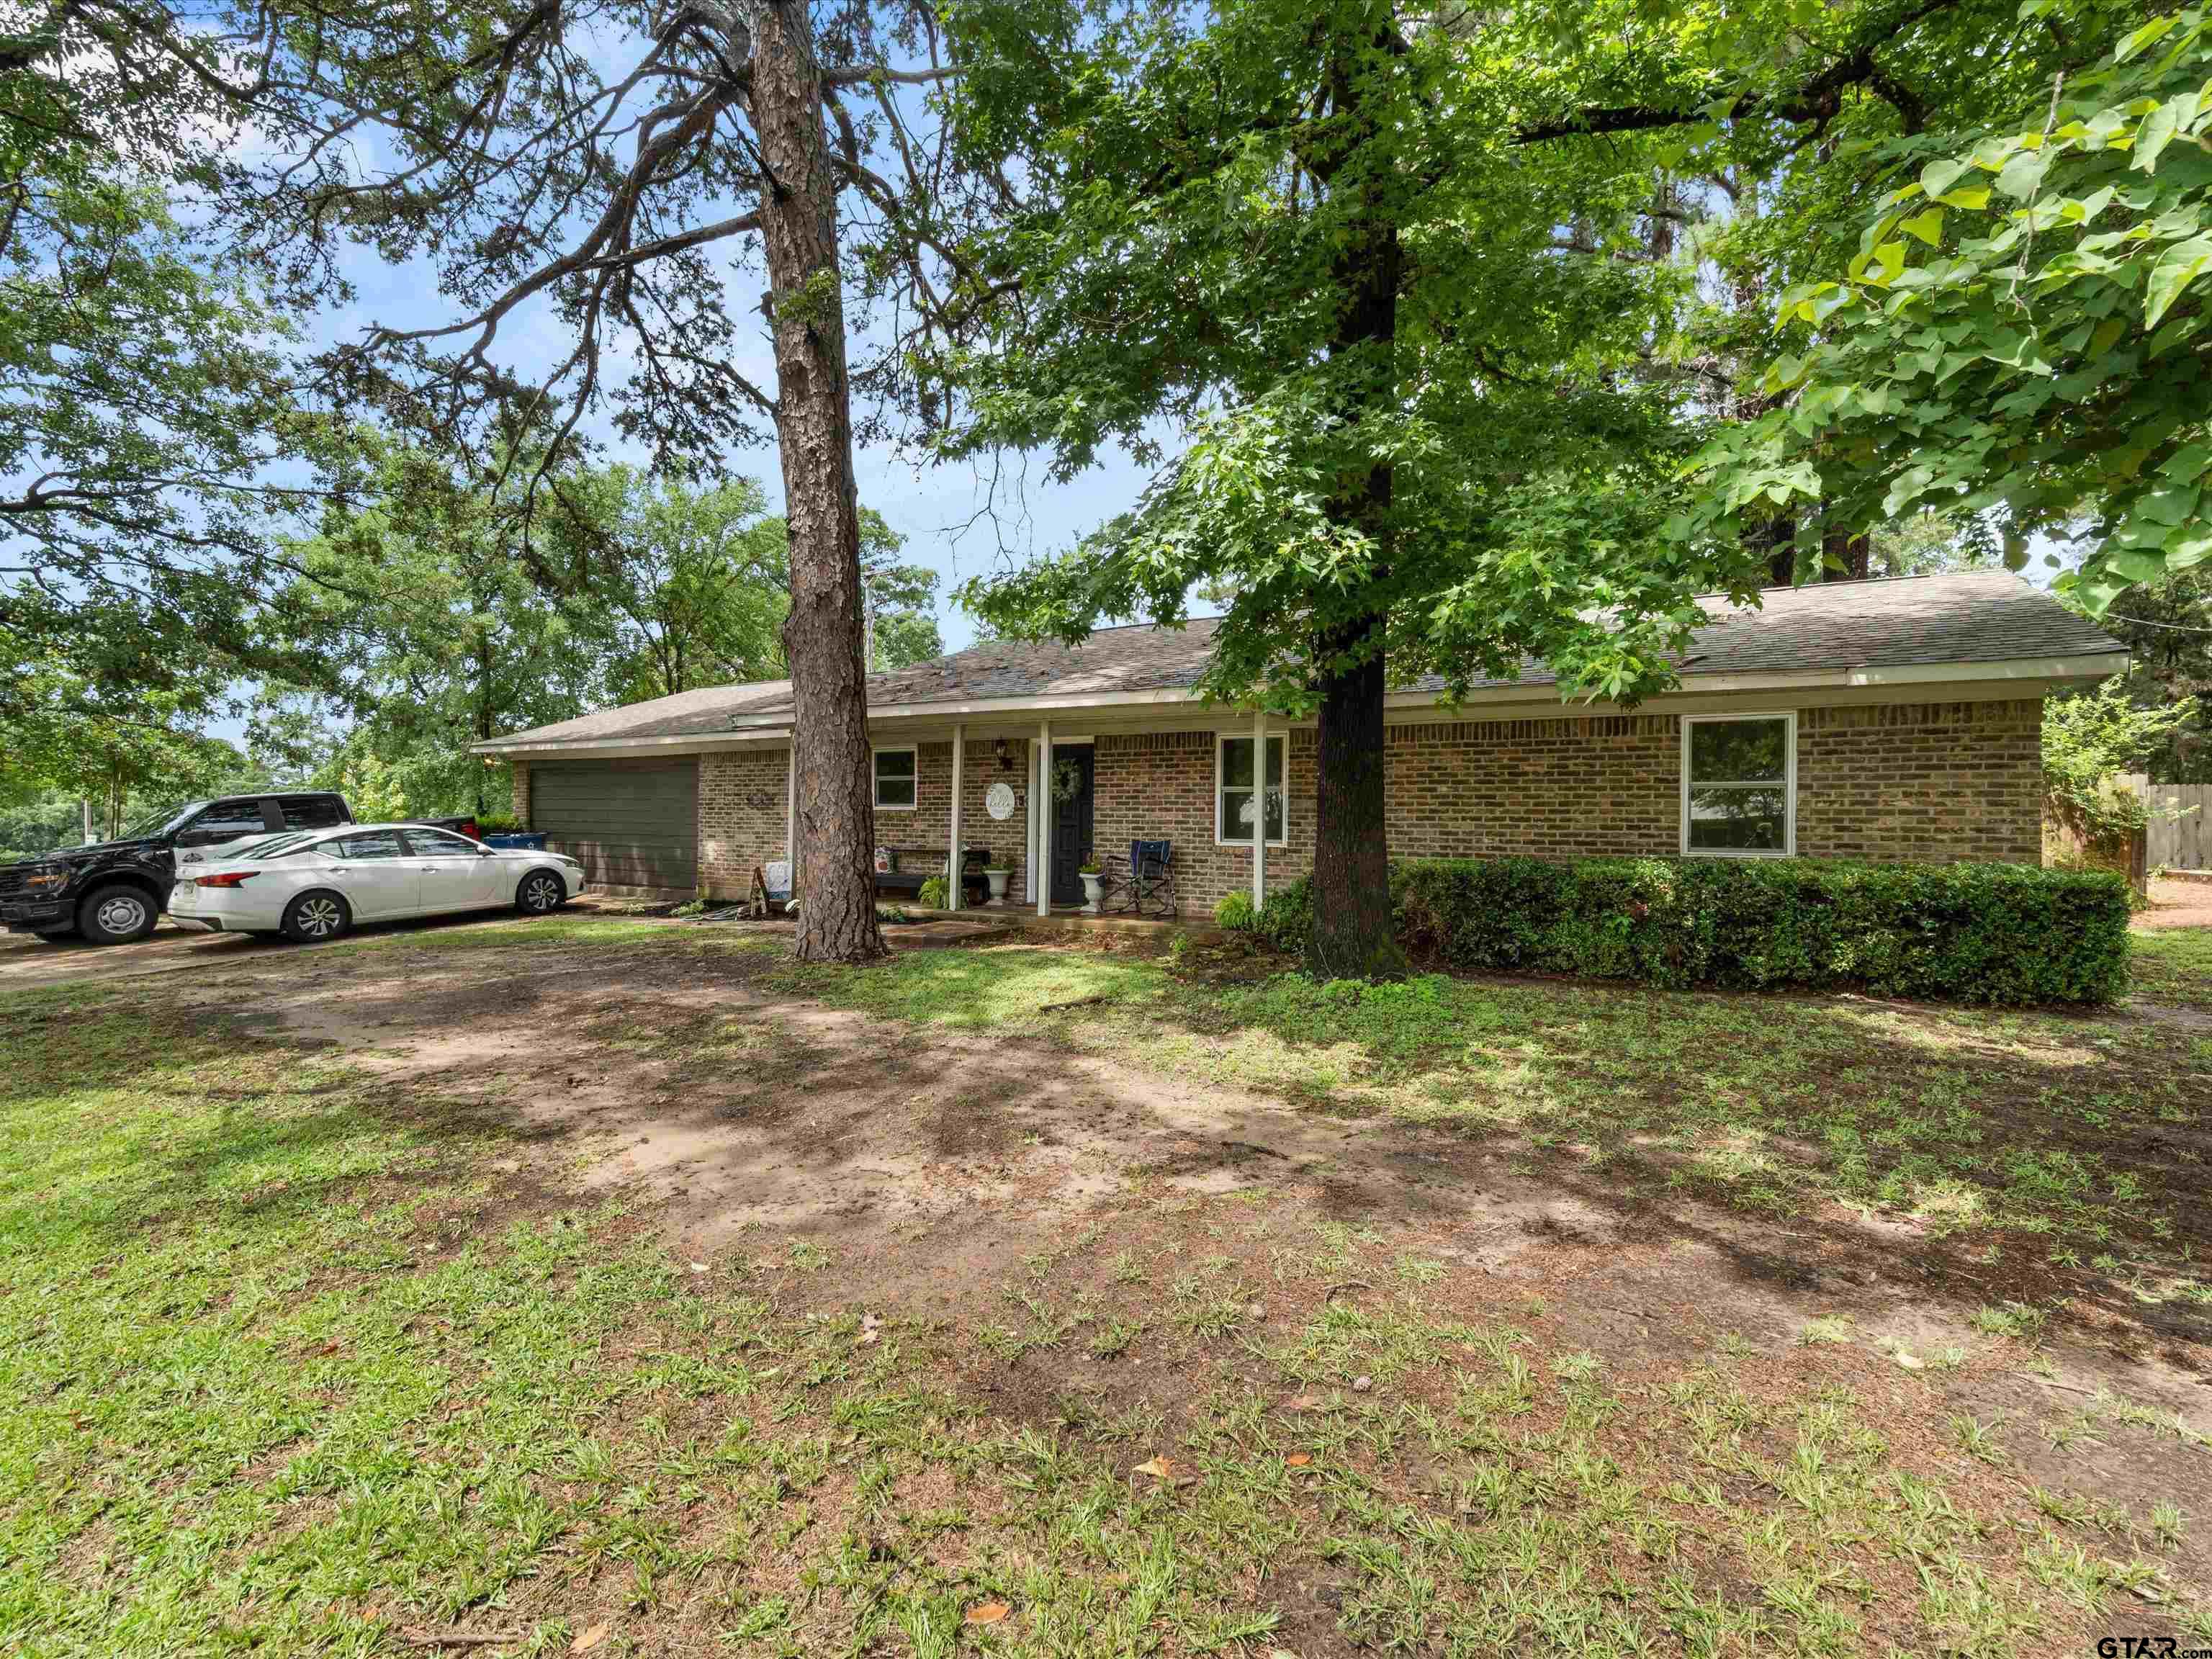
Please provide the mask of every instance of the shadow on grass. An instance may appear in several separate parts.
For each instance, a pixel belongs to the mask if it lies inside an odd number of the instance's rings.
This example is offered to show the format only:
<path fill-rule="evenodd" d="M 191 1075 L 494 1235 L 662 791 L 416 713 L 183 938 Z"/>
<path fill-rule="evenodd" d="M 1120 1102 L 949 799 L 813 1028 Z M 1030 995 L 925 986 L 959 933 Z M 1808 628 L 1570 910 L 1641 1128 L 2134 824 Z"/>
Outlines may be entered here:
<path fill-rule="evenodd" d="M 2185 1042 L 2137 1011 L 2002 1011 L 1895 1003 L 1858 997 L 1656 992 L 1633 987 L 1423 976 L 1398 985 L 1319 984 L 1289 973 L 1249 983 L 1197 985 L 1153 963 L 1028 947 L 935 953 L 861 969 L 779 969 L 768 984 L 884 1018 L 989 1036 L 1011 1090 L 1024 1082 L 1028 1041 L 1071 1045 L 1342 1116 L 1385 1116 L 1439 1131 L 1458 1147 L 1504 1155 L 1558 1192 L 1644 1231 L 1698 1234 L 1699 1213 L 1728 1214 L 1733 1242 L 1703 1235 L 1762 1281 L 1802 1282 L 1805 1253 L 1747 1243 L 1743 1223 L 1777 1222 L 1816 1239 L 1826 1271 L 1894 1272 L 1900 1248 L 1987 1297 L 2033 1297 L 2059 1282 L 2117 1316 L 2177 1335 L 2203 1336 L 2209 1297 L 2186 1264 L 2212 1243 L 2200 1193 L 2212 1083 L 2212 1042 Z M 1428 1202 L 1425 1182 L 1385 1201 L 1409 1212 Z M 1996 1244 L 2002 1267 L 1971 1264 Z"/>
<path fill-rule="evenodd" d="M 2206 1295 L 2182 1264 L 2212 1243 L 2199 1199 L 2212 1055 L 2126 1009 L 2092 1015 L 1937 1008 L 1845 998 L 1657 993 L 1626 987 L 1421 977 L 1397 986 L 1318 985 L 1295 975 L 1204 985 L 1147 957 L 1024 945 L 910 953 L 863 969 L 803 967 L 756 943 L 568 917 L 514 929 L 500 956 L 450 948 L 481 935 L 406 936 L 417 948 L 316 953 L 316 991 L 359 1025 L 419 1040 L 486 1027 L 534 1038 L 522 1055 L 463 1054 L 399 1085 L 368 1088 L 336 1061 L 250 1042 L 140 994 L 130 1013 L 59 1020 L 34 997 L 7 1004 L 0 1038 L 15 1085 L 0 1091 L 0 1114 L 67 1094 L 70 1123 L 38 1165 L 0 1161 L 0 1183 L 43 1194 L 5 1231 L 25 1240 L 57 1223 L 110 1234 L 188 1207 L 214 1206 L 236 1227 L 293 1230 L 369 1182 L 387 1199 L 464 1180 L 502 1146 L 551 1148 L 616 1129 L 681 1138 L 684 1182 L 812 1181 L 826 1189 L 929 1178 L 887 1155 L 975 1170 L 1113 1128 L 1137 1178 L 1206 1187 L 1296 1180 L 1313 1186 L 1322 1213 L 1349 1221 L 1457 1222 L 1503 1214 L 1532 1229 L 1703 1243 L 1751 1282 L 1790 1287 L 1905 1277 L 1960 1304 L 2060 1296 L 2167 1336 L 2203 1338 Z M 537 1174 L 503 1170 L 499 1205 L 539 1212 L 585 1198 L 556 1158 Z M 1145 1073 L 1213 1089 L 1206 1122 L 1165 1109 Z M 1316 1132 L 1322 1118 L 1371 1121 L 1344 1158 Z M 801 997 L 876 1023 L 818 1029 L 795 1017 Z"/>

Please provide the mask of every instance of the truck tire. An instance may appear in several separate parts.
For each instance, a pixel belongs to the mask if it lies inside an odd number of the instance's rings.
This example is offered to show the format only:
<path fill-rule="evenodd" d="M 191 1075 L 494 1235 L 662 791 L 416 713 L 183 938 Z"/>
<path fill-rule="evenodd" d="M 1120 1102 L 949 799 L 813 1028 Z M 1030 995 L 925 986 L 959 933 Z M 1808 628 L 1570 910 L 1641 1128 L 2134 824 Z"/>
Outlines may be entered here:
<path fill-rule="evenodd" d="M 78 913 L 78 931 L 90 942 L 100 945 L 127 944 L 145 938 L 154 930 L 159 917 L 157 904 L 142 890 L 128 884 L 114 883 L 95 888 L 81 903 Z"/>

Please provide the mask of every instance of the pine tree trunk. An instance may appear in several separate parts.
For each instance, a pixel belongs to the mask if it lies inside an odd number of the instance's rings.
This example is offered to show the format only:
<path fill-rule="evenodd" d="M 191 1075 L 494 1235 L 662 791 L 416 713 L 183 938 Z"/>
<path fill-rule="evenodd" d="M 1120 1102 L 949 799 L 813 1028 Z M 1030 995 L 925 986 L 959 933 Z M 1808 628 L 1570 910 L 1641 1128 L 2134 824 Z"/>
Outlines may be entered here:
<path fill-rule="evenodd" d="M 756 30 L 752 111 L 769 182 L 761 201 L 778 374 L 778 435 L 789 530 L 790 611 L 783 631 L 793 692 L 798 796 L 798 955 L 805 961 L 860 962 L 884 953 L 874 910 L 872 782 L 863 665 L 859 527 L 835 215 L 836 191 L 822 125 L 821 71 L 805 0 L 776 0 L 750 9 Z"/>

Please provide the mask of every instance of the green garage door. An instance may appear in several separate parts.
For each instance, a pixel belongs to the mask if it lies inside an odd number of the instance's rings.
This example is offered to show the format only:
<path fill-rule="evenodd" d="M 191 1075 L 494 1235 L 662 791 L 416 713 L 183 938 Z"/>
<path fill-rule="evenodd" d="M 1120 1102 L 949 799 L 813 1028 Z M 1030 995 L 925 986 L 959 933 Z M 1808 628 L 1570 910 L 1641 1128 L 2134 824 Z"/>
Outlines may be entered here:
<path fill-rule="evenodd" d="M 579 860 L 590 884 L 609 887 L 665 889 L 689 894 L 696 889 L 697 864 L 697 766 L 696 760 L 617 761 L 530 765 L 530 827 L 548 835 L 550 847 Z"/>

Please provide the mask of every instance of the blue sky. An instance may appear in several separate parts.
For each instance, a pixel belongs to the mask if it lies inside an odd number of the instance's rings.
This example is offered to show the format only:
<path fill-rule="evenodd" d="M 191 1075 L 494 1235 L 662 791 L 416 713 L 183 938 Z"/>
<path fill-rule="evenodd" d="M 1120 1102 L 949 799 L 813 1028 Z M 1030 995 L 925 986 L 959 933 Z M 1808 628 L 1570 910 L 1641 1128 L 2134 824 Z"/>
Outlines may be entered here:
<path fill-rule="evenodd" d="M 974 624 L 951 600 L 951 589 L 965 579 L 1064 547 L 1135 501 L 1147 474 L 1116 453 L 1067 484 L 1052 483 L 1042 456 L 1007 455 L 998 467 L 997 489 L 989 488 L 984 465 L 921 465 L 887 444 L 859 449 L 855 463 L 860 499 L 907 538 L 902 557 L 939 572 L 939 622 L 947 650 L 973 642 Z M 309 337 L 320 344 L 349 337 L 371 322 L 404 329 L 438 325 L 454 320 L 456 310 L 440 292 L 434 268 L 422 261 L 396 266 L 361 248 L 345 264 L 358 295 L 351 307 L 308 320 Z M 765 279 L 741 265 L 757 262 L 757 242 L 749 238 L 720 246 L 731 314 L 750 324 L 750 343 L 736 365 L 755 384 L 772 391 L 776 380 L 766 325 L 758 311 Z M 493 355 L 521 374 L 567 355 L 574 338 L 544 304 L 521 307 L 503 325 Z M 784 500 L 779 458 L 772 442 L 734 453 L 726 462 L 733 471 L 757 479 L 778 512 Z M 590 427 L 608 459 L 643 464 L 643 450 L 624 443 L 603 418 Z M 852 356 L 859 362 L 868 343 L 863 334 Z M 621 362 L 623 353 L 611 349 L 609 362 Z"/>

